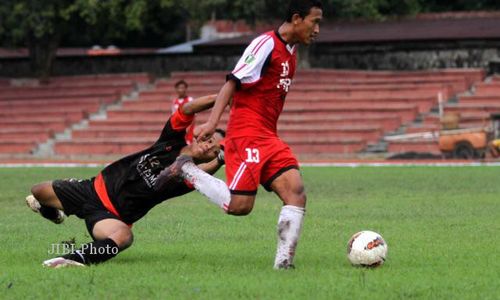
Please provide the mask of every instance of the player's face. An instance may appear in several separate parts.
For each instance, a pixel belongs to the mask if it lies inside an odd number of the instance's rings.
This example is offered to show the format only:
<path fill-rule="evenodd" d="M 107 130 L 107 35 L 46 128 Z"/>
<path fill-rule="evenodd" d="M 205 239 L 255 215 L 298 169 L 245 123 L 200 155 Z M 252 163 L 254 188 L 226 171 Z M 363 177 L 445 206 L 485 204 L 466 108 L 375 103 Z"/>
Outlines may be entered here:
<path fill-rule="evenodd" d="M 186 97 L 187 88 L 184 84 L 180 84 L 176 87 L 176 91 L 177 93 L 179 98 L 183 98 Z"/>
<path fill-rule="evenodd" d="M 322 9 L 316 7 L 312 7 L 310 12 L 305 18 L 301 18 L 297 15 L 296 19 L 293 23 L 295 27 L 295 31 L 298 39 L 300 43 L 308 45 L 316 39 L 319 33 L 319 25 L 322 19 Z"/>
<path fill-rule="evenodd" d="M 211 138 L 205 141 L 197 142 L 195 138 L 191 145 L 191 150 L 193 153 L 193 159 L 203 162 L 208 162 L 216 158 L 220 150 L 220 143 L 223 139 L 222 135 L 216 132 Z"/>

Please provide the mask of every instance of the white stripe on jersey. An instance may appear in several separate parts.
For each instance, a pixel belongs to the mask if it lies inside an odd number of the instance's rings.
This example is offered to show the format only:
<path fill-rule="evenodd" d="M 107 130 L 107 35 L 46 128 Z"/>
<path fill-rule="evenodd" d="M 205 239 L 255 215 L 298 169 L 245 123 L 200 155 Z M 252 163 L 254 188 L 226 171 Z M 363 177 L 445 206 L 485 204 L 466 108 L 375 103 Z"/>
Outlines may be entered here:
<path fill-rule="evenodd" d="M 245 68 L 251 64 L 246 61 L 248 57 L 252 57 L 249 55 L 251 55 L 255 57 L 255 55 L 261 47 L 264 42 L 268 40 L 270 36 L 266 34 L 264 34 L 256 38 L 248 45 L 233 71 L 233 75 L 235 75 L 239 73 Z M 256 60 L 255 58 L 254 61 Z"/>
<path fill-rule="evenodd" d="M 253 40 L 243 53 L 232 73 L 236 77 L 244 84 L 254 83 L 260 79 L 262 74 L 261 74 L 264 64 L 274 47 L 274 40 L 270 34 L 264 34 Z"/>

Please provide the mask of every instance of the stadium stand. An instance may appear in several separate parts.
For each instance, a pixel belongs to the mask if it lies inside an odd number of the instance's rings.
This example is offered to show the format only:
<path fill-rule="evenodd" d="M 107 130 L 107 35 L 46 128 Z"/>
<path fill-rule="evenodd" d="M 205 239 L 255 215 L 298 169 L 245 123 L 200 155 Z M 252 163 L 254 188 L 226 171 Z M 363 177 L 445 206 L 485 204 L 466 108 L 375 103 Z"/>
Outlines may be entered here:
<path fill-rule="evenodd" d="M 432 119 L 433 111 L 437 108 L 439 92 L 446 101 L 470 89 L 474 82 L 483 81 L 484 71 L 475 69 L 469 70 L 465 69 L 405 72 L 388 72 L 316 70 L 299 71 L 296 77 L 279 122 L 280 136 L 291 145 L 294 151 L 302 157 L 312 157 L 316 158 L 352 155 L 377 145 L 383 136 L 407 128 L 420 118 Z M 133 152 L 149 146 L 155 141 L 169 114 L 174 82 L 182 78 L 190 83 L 189 94 L 195 97 L 217 92 L 224 81 L 225 72 L 174 72 L 169 79 L 158 80 L 152 89 L 141 91 L 136 99 L 123 101 L 117 106 L 107 110 L 106 119 L 89 121 L 88 127 L 72 131 L 72 140 L 56 141 L 54 153 L 62 155 L 121 155 Z M 438 143 L 418 142 L 410 142 L 405 144 L 389 143 L 388 148 L 389 152 L 412 151 L 435 152 Z M 208 113 L 203 113 L 197 119 L 197 124 L 207 120 Z M 228 118 L 227 114 L 222 117 L 221 127 L 225 127 Z"/>
<path fill-rule="evenodd" d="M 471 128 L 484 127 L 489 125 L 490 118 L 490 114 L 500 112 L 500 79 L 497 75 L 484 80 L 484 76 L 480 78 L 472 85 L 471 89 L 458 94 L 450 101 L 444 103 L 443 108 L 443 113 L 457 115 L 459 122 L 459 129 Z M 418 140 L 408 141 L 390 142 L 388 149 L 389 152 L 407 152 L 411 151 L 420 152 L 427 152 L 436 154 L 440 153 L 437 140 Z M 437 111 L 437 106 L 433 111 L 422 115 L 421 122 L 410 124 L 406 129 L 406 133 L 417 133 L 437 131 L 442 129 L 441 119 Z"/>
<path fill-rule="evenodd" d="M 97 112 L 107 105 L 120 101 L 121 96 L 129 93 L 135 89 L 137 84 L 149 82 L 149 77 L 145 74 L 125 74 L 119 75 L 82 76 L 53 78 L 49 85 L 40 85 L 35 81 L 9 81 L 0 84 L 0 154 L 14 154 L 18 155 L 34 153 L 38 146 L 46 142 L 57 134 L 61 133 L 84 120 L 90 115 Z"/>

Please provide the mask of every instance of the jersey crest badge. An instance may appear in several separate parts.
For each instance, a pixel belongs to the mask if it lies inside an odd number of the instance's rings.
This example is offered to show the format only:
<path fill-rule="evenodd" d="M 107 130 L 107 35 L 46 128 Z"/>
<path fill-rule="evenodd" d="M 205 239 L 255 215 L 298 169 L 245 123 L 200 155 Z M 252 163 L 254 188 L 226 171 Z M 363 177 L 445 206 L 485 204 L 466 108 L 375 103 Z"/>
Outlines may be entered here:
<path fill-rule="evenodd" d="M 249 54 L 245 59 L 245 63 L 248 64 L 250 64 L 255 61 L 256 58 L 255 57 L 253 54 Z"/>

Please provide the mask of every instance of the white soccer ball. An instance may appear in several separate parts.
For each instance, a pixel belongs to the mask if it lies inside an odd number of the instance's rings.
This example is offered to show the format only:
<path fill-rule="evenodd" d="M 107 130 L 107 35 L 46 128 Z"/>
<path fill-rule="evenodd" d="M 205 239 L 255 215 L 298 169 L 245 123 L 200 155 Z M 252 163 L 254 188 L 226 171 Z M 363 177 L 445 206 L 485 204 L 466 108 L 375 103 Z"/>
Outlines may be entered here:
<path fill-rule="evenodd" d="M 386 259 L 388 248 L 387 244 L 380 234 L 372 231 L 361 231 L 352 236 L 348 243 L 347 256 L 350 262 L 355 266 L 374 267 L 382 265 Z"/>

